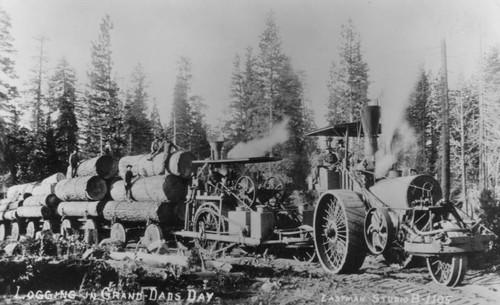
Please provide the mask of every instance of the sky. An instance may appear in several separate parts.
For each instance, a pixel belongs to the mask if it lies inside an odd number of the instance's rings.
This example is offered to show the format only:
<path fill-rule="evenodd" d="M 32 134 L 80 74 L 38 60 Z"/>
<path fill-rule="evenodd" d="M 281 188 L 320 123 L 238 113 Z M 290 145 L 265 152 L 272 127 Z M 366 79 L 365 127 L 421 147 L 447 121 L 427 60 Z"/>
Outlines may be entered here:
<path fill-rule="evenodd" d="M 86 83 L 86 73 L 90 66 L 91 42 L 97 40 L 101 18 L 108 13 L 115 26 L 111 34 L 115 76 L 119 86 L 125 89 L 133 68 L 141 62 L 150 83 L 149 93 L 157 102 L 163 123 L 167 123 L 169 119 L 178 62 L 181 56 L 189 57 L 192 63 L 193 83 L 192 93 L 201 96 L 209 107 L 206 114 L 209 123 L 215 125 L 226 117 L 224 112 L 229 102 L 229 87 L 235 54 L 243 55 L 248 45 L 258 50 L 259 37 L 264 30 L 266 16 L 272 9 L 276 15 L 285 54 L 290 56 L 294 68 L 305 74 L 305 97 L 315 112 L 316 123 L 320 126 L 326 125 L 325 112 L 328 95 L 326 84 L 331 63 L 337 60 L 341 25 L 351 19 L 360 35 L 363 54 L 369 68 L 369 97 L 382 105 L 386 117 L 396 110 L 410 91 L 416 79 L 418 69 L 422 67 L 436 75 L 441 67 L 441 43 L 446 39 L 450 89 L 462 78 L 468 78 L 478 71 L 481 51 L 500 44 L 500 0 L 375 0 L 367 1 L 313 0 L 127 0 L 0 0 L 0 4 L 11 17 L 14 45 L 17 50 L 16 67 L 18 76 L 24 80 L 35 64 L 38 44 L 34 37 L 42 35 L 49 37 L 46 47 L 49 67 L 53 67 L 63 55 L 76 70 L 82 85 Z"/>

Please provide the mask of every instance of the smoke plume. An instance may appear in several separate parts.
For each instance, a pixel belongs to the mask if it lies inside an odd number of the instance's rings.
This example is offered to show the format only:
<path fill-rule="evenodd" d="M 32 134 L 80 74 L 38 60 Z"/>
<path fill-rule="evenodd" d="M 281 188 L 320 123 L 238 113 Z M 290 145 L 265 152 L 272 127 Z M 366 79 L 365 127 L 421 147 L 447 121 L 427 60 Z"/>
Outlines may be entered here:
<path fill-rule="evenodd" d="M 410 96 L 415 87 L 419 73 L 418 68 L 411 73 L 394 70 L 393 73 L 388 73 L 388 79 L 382 80 L 384 91 L 380 96 L 381 102 L 381 117 L 382 131 L 380 148 L 376 154 L 376 163 L 375 176 L 385 176 L 388 171 L 397 160 L 399 154 L 406 151 L 416 143 L 417 141 L 414 131 L 408 124 L 406 120 L 406 110 L 410 103 Z"/>
<path fill-rule="evenodd" d="M 282 121 L 274 125 L 270 133 L 266 136 L 262 137 L 258 139 L 247 142 L 241 142 L 236 145 L 232 150 L 228 152 L 228 158 L 234 158 L 257 157 L 264 156 L 268 152 L 276 145 L 281 144 L 287 141 L 289 136 L 288 127 L 289 119 L 287 118 Z"/>

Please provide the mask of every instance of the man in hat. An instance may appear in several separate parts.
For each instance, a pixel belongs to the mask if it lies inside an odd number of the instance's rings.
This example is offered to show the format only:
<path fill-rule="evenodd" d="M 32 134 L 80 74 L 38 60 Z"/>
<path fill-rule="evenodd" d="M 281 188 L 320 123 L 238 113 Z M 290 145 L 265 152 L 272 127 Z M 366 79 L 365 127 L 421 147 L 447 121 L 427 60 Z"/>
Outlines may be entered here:
<path fill-rule="evenodd" d="M 69 159 L 69 163 L 71 168 L 71 178 L 72 178 L 76 177 L 77 173 L 77 169 L 80 162 L 79 148 L 77 147 L 75 147 L 74 151 L 70 155 Z"/>
<path fill-rule="evenodd" d="M 151 161 L 152 161 L 155 156 L 159 154 L 162 150 L 164 145 L 163 144 L 159 135 L 156 135 L 154 140 L 151 144 L 151 154 L 149 158 L 146 160 Z"/>
<path fill-rule="evenodd" d="M 131 195 L 132 179 L 137 176 L 132 174 L 134 173 L 131 171 L 132 167 L 130 164 L 126 166 L 125 181 L 125 188 L 127 200 L 129 202 L 131 202 Z"/>

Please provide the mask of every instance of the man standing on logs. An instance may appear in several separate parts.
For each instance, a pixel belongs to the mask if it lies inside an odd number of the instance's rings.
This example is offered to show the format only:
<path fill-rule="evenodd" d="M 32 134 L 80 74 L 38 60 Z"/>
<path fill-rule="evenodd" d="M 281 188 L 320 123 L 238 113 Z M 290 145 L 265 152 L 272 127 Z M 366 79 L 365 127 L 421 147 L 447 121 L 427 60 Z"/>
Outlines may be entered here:
<path fill-rule="evenodd" d="M 163 142 L 164 150 L 164 158 L 162 168 L 160 172 L 160 173 L 164 173 L 167 168 L 168 168 L 168 164 L 173 153 L 181 149 L 180 147 L 175 144 L 168 138 Z"/>
<path fill-rule="evenodd" d="M 76 147 L 69 157 L 69 162 L 71 169 L 71 176 L 72 178 L 76 177 L 77 171 L 78 166 L 80 162 L 79 150 L 78 147 Z"/>
<path fill-rule="evenodd" d="M 131 195 L 132 179 L 137 176 L 135 175 L 133 175 L 132 170 L 131 172 L 132 166 L 130 164 L 126 166 L 125 181 L 125 188 L 127 200 L 130 204 L 131 200 Z"/>

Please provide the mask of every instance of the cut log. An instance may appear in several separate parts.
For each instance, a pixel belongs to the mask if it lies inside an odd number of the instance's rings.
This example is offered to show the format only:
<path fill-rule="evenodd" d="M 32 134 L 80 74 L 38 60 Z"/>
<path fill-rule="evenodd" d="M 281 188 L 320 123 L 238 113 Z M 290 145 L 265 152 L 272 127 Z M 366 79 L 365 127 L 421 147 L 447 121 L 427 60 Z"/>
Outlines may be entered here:
<path fill-rule="evenodd" d="M 45 218 L 45 219 L 49 218 L 52 214 L 51 210 L 48 207 L 44 206 L 26 206 L 28 207 L 22 206 L 24 207 L 20 207 L 16 210 L 17 212 L 17 217 L 20 218 Z"/>
<path fill-rule="evenodd" d="M 71 202 L 62 202 L 58 205 L 57 210 L 57 214 L 60 216 L 79 217 L 83 217 L 87 216 L 92 217 L 97 217 L 102 215 L 102 210 L 105 203 L 104 201 L 73 201 Z"/>
<path fill-rule="evenodd" d="M 40 184 L 39 182 L 32 182 L 34 183 L 29 183 L 17 185 L 12 186 L 8 188 L 7 193 L 7 198 L 11 198 L 15 199 L 22 198 L 27 194 L 31 194 L 34 187 Z"/>
<path fill-rule="evenodd" d="M 164 180 L 162 188 L 165 195 L 169 202 L 186 202 L 186 197 L 188 193 L 188 189 L 190 180 L 179 176 L 171 175 L 167 175 Z"/>
<path fill-rule="evenodd" d="M 162 206 L 168 203 L 164 203 L 151 201 L 143 202 L 145 201 L 138 202 L 134 201 L 130 202 L 124 201 L 110 201 L 105 204 L 103 211 L 103 216 L 105 219 L 110 221 L 115 220 L 122 222 L 145 222 L 149 221 L 159 222 L 169 216 L 163 214 L 167 213 L 166 208 Z"/>
<path fill-rule="evenodd" d="M 167 164 L 166 169 L 167 173 L 172 175 L 179 176 L 185 178 L 189 178 L 193 170 L 192 162 L 197 158 L 191 152 L 185 151 L 176 151 L 166 160 Z"/>
<path fill-rule="evenodd" d="M 117 163 L 112 157 L 107 155 L 97 157 L 87 160 L 83 161 L 82 163 L 78 165 L 77 172 L 77 177 L 88 176 L 94 176 L 96 175 L 104 179 L 113 178 L 118 172 Z"/>
<path fill-rule="evenodd" d="M 155 267 L 159 267 L 163 266 L 167 264 L 172 264 L 187 267 L 188 265 L 188 257 L 179 255 L 151 254 L 140 252 L 135 253 L 129 252 L 110 252 L 109 256 L 111 259 L 119 261 L 124 260 L 131 260 L 140 261 L 150 266 Z"/>
<path fill-rule="evenodd" d="M 13 200 L 15 201 L 10 201 L 10 202 L 6 204 L 0 205 L 0 213 L 10 210 L 14 210 L 23 205 L 23 200 Z"/>
<path fill-rule="evenodd" d="M 164 153 L 160 153 L 154 157 L 151 161 L 147 160 L 152 155 L 148 154 L 131 156 L 127 156 L 120 159 L 118 166 L 119 170 L 119 175 L 123 178 L 125 178 L 126 169 L 127 165 L 131 165 L 133 167 L 131 169 L 134 175 L 139 175 L 145 177 L 155 176 L 162 174 L 163 165 L 164 157 Z"/>
<path fill-rule="evenodd" d="M 0 220 L 6 220 L 13 221 L 17 219 L 17 213 L 15 208 L 14 210 L 10 210 L 0 213 Z"/>
<path fill-rule="evenodd" d="M 90 200 L 95 201 L 100 200 L 104 198 L 107 192 L 107 186 L 105 181 L 101 178 L 97 176 L 84 176 L 75 178 L 63 180 L 57 183 L 55 189 L 55 193 L 58 198 L 64 201 L 69 201 Z"/>
<path fill-rule="evenodd" d="M 66 179 L 66 175 L 64 173 L 58 172 L 60 173 L 56 173 L 42 180 L 41 183 L 43 185 L 50 184 L 48 185 L 55 184 L 60 181 Z"/>
<path fill-rule="evenodd" d="M 24 207 L 31 206 L 45 206 L 53 210 L 57 209 L 57 206 L 61 201 L 57 196 L 53 194 L 48 194 L 50 195 L 32 196 L 24 200 L 23 205 Z"/>
<path fill-rule="evenodd" d="M 168 199 L 162 189 L 164 182 L 164 176 L 153 176 L 151 177 L 146 177 L 138 179 L 134 181 L 131 188 L 131 196 L 133 200 L 140 201 L 154 201 L 158 202 L 167 201 Z M 124 180 L 119 180 L 114 183 L 111 187 L 110 193 L 113 200 L 118 201 L 126 201 L 127 199 L 124 184 Z M 176 190 L 182 192 L 182 190 Z"/>
<path fill-rule="evenodd" d="M 49 183 L 43 184 L 42 182 L 42 184 L 35 186 L 32 191 L 32 196 L 36 196 L 54 194 L 55 192 L 55 187 L 57 183 Z"/>

